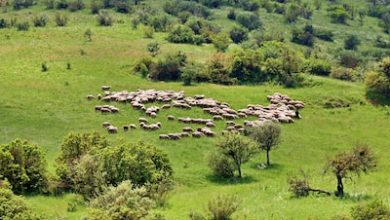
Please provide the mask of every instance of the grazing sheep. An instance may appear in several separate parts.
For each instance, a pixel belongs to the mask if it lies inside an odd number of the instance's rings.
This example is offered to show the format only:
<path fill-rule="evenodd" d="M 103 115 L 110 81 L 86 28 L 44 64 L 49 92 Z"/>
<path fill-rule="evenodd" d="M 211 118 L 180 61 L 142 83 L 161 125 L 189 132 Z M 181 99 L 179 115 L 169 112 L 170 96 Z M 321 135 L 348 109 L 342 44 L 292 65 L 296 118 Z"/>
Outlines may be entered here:
<path fill-rule="evenodd" d="M 189 132 L 189 133 L 193 132 L 193 129 L 190 127 L 185 127 L 181 130 L 184 132 Z"/>
<path fill-rule="evenodd" d="M 111 124 L 108 122 L 103 122 L 102 126 L 105 128 L 109 127 Z"/>
<path fill-rule="evenodd" d="M 169 104 L 164 104 L 162 107 L 162 109 L 167 109 L 171 108 L 171 105 Z"/>
<path fill-rule="evenodd" d="M 148 120 L 144 118 L 139 118 L 139 122 L 142 123 L 140 122 L 147 123 L 148 121 Z"/>
<path fill-rule="evenodd" d="M 170 139 L 170 137 L 166 134 L 160 134 L 159 137 L 159 139 Z"/>
<path fill-rule="evenodd" d="M 111 125 L 107 127 L 108 133 L 113 134 L 117 133 L 118 131 L 117 127 L 115 127 Z"/>
<path fill-rule="evenodd" d="M 131 124 L 129 125 L 130 129 L 136 129 L 137 128 L 135 124 Z"/>
<path fill-rule="evenodd" d="M 215 127 L 214 123 L 212 122 L 207 122 L 206 125 L 208 127 Z"/>
<path fill-rule="evenodd" d="M 192 137 L 196 138 L 200 138 L 204 136 L 205 135 L 201 132 L 197 131 L 193 133 L 192 132 Z"/>
<path fill-rule="evenodd" d="M 103 91 L 107 91 L 111 89 L 110 88 L 112 87 L 108 86 L 105 85 L 101 87 Z"/>
<path fill-rule="evenodd" d="M 175 116 L 170 115 L 166 117 L 168 118 L 167 119 L 171 121 L 175 120 Z"/>
<path fill-rule="evenodd" d="M 124 125 L 123 127 L 124 131 L 128 131 L 129 129 L 129 125 Z"/>
<path fill-rule="evenodd" d="M 95 97 L 92 95 L 88 95 L 87 98 L 87 100 L 93 100 Z"/>
<path fill-rule="evenodd" d="M 168 134 L 169 138 L 169 139 L 174 140 L 179 140 L 181 138 L 181 134 L 175 134 L 171 133 L 173 134 Z"/>
<path fill-rule="evenodd" d="M 215 115 L 214 117 L 213 115 L 213 120 L 218 121 L 219 120 L 223 120 L 223 117 L 219 115 Z"/>
<path fill-rule="evenodd" d="M 231 121 L 227 121 L 226 124 L 228 126 L 234 126 L 237 124 L 235 122 Z"/>

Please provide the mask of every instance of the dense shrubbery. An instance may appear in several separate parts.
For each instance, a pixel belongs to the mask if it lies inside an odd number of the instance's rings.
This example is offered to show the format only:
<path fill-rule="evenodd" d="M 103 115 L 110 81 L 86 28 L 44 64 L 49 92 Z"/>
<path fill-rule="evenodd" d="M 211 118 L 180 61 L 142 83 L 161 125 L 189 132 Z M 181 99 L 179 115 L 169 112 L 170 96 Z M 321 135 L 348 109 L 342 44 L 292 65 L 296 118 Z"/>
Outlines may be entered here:
<path fill-rule="evenodd" d="M 173 0 L 171 1 L 167 1 L 164 5 L 163 7 L 165 11 L 169 14 L 176 15 L 176 16 L 181 12 L 188 12 L 192 14 L 193 15 L 200 17 L 207 18 L 211 15 L 211 11 L 206 7 L 203 5 L 193 1 L 177 0 Z"/>
<path fill-rule="evenodd" d="M 234 26 L 230 32 L 229 32 L 231 40 L 235 43 L 240 43 L 248 39 L 248 30 L 245 29 L 245 28 L 237 26 Z"/>
<path fill-rule="evenodd" d="M 34 0 L 13 0 L 12 3 L 14 9 L 17 10 L 30 7 L 36 4 L 36 1 Z"/>
<path fill-rule="evenodd" d="M 346 11 L 344 7 L 340 6 L 333 6 L 328 9 L 329 16 L 331 17 L 331 21 L 335 23 L 346 24 L 347 20 L 351 17 L 350 16 L 347 11 Z"/>
<path fill-rule="evenodd" d="M 295 29 L 293 30 L 292 34 L 292 38 L 291 40 L 292 42 L 308 46 L 310 46 L 310 47 L 314 45 L 314 28 L 310 25 L 306 25 L 303 30 Z"/>
<path fill-rule="evenodd" d="M 332 68 L 332 70 L 330 74 L 330 77 L 337 79 L 349 81 L 354 81 L 355 79 L 355 77 L 354 70 L 350 68 L 338 67 L 334 68 Z"/>
<path fill-rule="evenodd" d="M 38 15 L 34 16 L 32 20 L 35 27 L 45 27 L 49 19 L 48 16 L 44 15 Z"/>
<path fill-rule="evenodd" d="M 68 21 L 68 17 L 64 14 L 56 14 L 55 17 L 55 22 L 57 26 L 61 27 L 66 26 Z"/>
<path fill-rule="evenodd" d="M 6 220 L 38 220 L 42 219 L 41 217 L 31 211 L 24 202 L 21 198 L 13 194 L 13 192 L 5 186 L 1 186 L 1 182 L 0 184 L 0 218 Z"/>
<path fill-rule="evenodd" d="M 308 73 L 316 75 L 327 76 L 331 73 L 331 65 L 327 61 L 318 59 L 311 59 L 306 63 L 306 67 L 305 68 Z"/>
<path fill-rule="evenodd" d="M 98 22 L 100 26 L 111 26 L 113 22 L 113 19 L 111 14 L 107 11 L 102 10 L 100 11 L 99 12 L 99 13 L 97 17 Z"/>
<path fill-rule="evenodd" d="M 358 205 L 352 208 L 351 213 L 353 219 L 356 220 L 381 220 L 390 219 L 390 208 L 385 203 L 378 201 L 374 201 L 372 202 Z"/>
<path fill-rule="evenodd" d="M 259 15 L 257 15 L 253 13 L 246 12 L 244 13 L 239 13 L 236 18 L 236 21 L 247 29 L 252 30 L 258 29 L 262 27 L 262 22 L 260 19 Z"/>
<path fill-rule="evenodd" d="M 194 31 L 190 28 L 186 26 L 182 25 L 178 25 L 174 27 L 170 32 L 167 39 L 169 42 L 178 43 L 186 43 L 199 45 L 203 43 L 204 40 L 203 39 L 201 36 L 195 35 Z"/>
<path fill-rule="evenodd" d="M 314 29 L 314 33 L 315 37 L 316 37 L 322 40 L 329 41 L 333 41 L 334 34 L 333 33 L 331 30 L 321 28 L 317 27 Z"/>
<path fill-rule="evenodd" d="M 7 180 L 11 184 L 13 191 L 17 193 L 32 192 L 41 192 L 46 190 L 47 182 L 47 176 L 45 156 L 41 148 L 36 145 L 30 144 L 26 141 L 16 140 L 8 144 L 0 145 L 0 180 Z"/>
<path fill-rule="evenodd" d="M 148 65 L 145 64 L 146 67 L 148 67 L 148 75 L 150 79 L 158 81 L 172 81 L 179 80 L 181 76 L 181 71 L 180 69 L 185 66 L 186 62 L 186 58 L 187 59 L 185 54 L 181 52 L 174 54 L 169 54 L 164 57 L 159 59 L 155 62 L 153 62 Z"/>
<path fill-rule="evenodd" d="M 30 27 L 30 26 L 29 22 L 25 21 L 26 22 L 20 22 L 16 24 L 16 27 L 18 31 L 28 31 Z"/>
<path fill-rule="evenodd" d="M 376 99 L 381 97 L 386 99 L 390 98 L 390 58 L 388 57 L 383 59 L 379 67 L 379 70 L 375 72 L 371 72 L 366 75 L 365 82 L 367 88 L 367 92 L 370 97 Z"/>
<path fill-rule="evenodd" d="M 355 35 L 351 35 L 347 37 L 344 42 L 344 48 L 348 50 L 357 50 L 357 48 L 360 44 L 361 43 L 359 38 Z"/>

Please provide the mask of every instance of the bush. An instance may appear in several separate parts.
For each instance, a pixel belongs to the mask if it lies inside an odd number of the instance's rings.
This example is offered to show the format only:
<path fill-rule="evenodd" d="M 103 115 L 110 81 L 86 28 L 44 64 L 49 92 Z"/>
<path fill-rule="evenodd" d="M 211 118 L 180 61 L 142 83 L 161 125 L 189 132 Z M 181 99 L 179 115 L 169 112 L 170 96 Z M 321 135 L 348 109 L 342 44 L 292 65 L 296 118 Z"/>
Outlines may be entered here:
<path fill-rule="evenodd" d="M 390 49 L 390 38 L 388 38 L 388 39 L 381 36 L 378 36 L 375 41 L 375 46 L 379 48 L 383 48 Z M 1 19 L 0 21 L 0 29 L 1 27 Z"/>
<path fill-rule="evenodd" d="M 127 14 L 128 13 L 131 11 L 131 7 L 129 2 L 124 0 L 118 0 L 120 1 L 116 1 L 115 6 L 115 8 L 116 12 L 121 13 Z"/>
<path fill-rule="evenodd" d="M 36 1 L 34 0 L 13 0 L 12 3 L 13 7 L 15 10 L 19 10 L 21 9 L 30 7 L 36 4 Z"/>
<path fill-rule="evenodd" d="M 373 96 L 373 95 L 377 97 L 371 97 L 373 98 L 380 98 L 378 97 L 389 98 L 390 96 L 390 58 L 388 58 L 388 57 L 383 59 L 379 66 L 379 71 L 377 72 L 370 72 L 366 75 L 365 82 L 367 89 L 367 91 L 368 95 Z"/>
<path fill-rule="evenodd" d="M 92 1 L 90 6 L 91 10 L 91 13 L 94 14 L 98 14 L 99 12 L 103 7 L 100 2 Z"/>
<path fill-rule="evenodd" d="M 340 54 L 339 61 L 342 66 L 349 68 L 356 68 L 359 64 L 361 62 L 361 58 L 360 57 L 357 53 L 353 52 L 345 51 L 347 52 L 343 52 Z"/>
<path fill-rule="evenodd" d="M 219 154 L 215 153 L 214 153 L 210 155 L 209 160 L 209 166 L 213 172 L 214 175 L 219 177 L 226 178 L 230 178 L 234 177 L 234 173 L 235 169 L 233 161 L 231 159 Z"/>
<path fill-rule="evenodd" d="M 226 220 L 231 219 L 231 216 L 239 209 L 241 202 L 236 196 L 228 196 L 220 195 L 215 198 L 209 201 L 208 206 L 207 205 L 208 210 L 211 214 L 211 219 L 214 220 Z"/>
<path fill-rule="evenodd" d="M 346 24 L 347 21 L 350 17 L 348 13 L 345 9 L 344 7 L 340 6 L 333 6 L 328 9 L 329 16 L 331 17 L 331 21 L 334 23 Z"/>
<path fill-rule="evenodd" d="M 10 26 L 9 22 L 5 19 L 4 18 L 0 18 L 0 29 L 2 29 L 10 27 Z"/>
<path fill-rule="evenodd" d="M 41 192 L 46 190 L 47 184 L 47 174 L 45 156 L 41 148 L 36 145 L 30 144 L 26 141 L 16 140 L 8 144 L 0 145 L 0 165 L 0 180 L 6 179 L 11 185 L 14 192 L 18 193 L 33 192 Z"/>
<path fill-rule="evenodd" d="M 153 202 L 148 196 L 146 188 L 142 187 L 137 187 L 133 185 L 130 181 L 124 181 L 116 187 L 109 187 L 105 192 L 95 199 L 91 201 L 90 207 L 93 209 L 90 211 L 88 219 L 92 220 L 95 219 L 144 219 L 148 215 L 150 211 L 153 207 Z"/>
<path fill-rule="evenodd" d="M 234 9 L 230 9 L 227 15 L 227 18 L 230 20 L 236 20 L 236 13 Z"/>
<path fill-rule="evenodd" d="M 27 22 L 19 22 L 21 23 L 17 23 L 16 26 L 17 30 L 20 31 L 28 31 L 30 27 L 30 24 Z"/>
<path fill-rule="evenodd" d="M 188 86 L 190 86 L 195 78 L 197 74 L 197 73 L 202 71 L 202 67 L 200 64 L 196 63 L 189 63 L 182 67 L 181 70 L 181 78 L 183 81 L 183 85 Z"/>
<path fill-rule="evenodd" d="M 68 17 L 64 14 L 59 14 L 58 12 L 55 16 L 55 22 L 57 26 L 61 27 L 66 26 L 68 21 Z"/>
<path fill-rule="evenodd" d="M 312 59 L 307 63 L 306 70 L 308 73 L 316 75 L 327 76 L 331 73 L 331 67 L 330 63 L 324 60 L 314 59 Z"/>
<path fill-rule="evenodd" d="M 36 15 L 38 16 L 34 16 L 32 20 L 35 27 L 45 27 L 49 19 L 48 16 L 44 15 Z"/>
<path fill-rule="evenodd" d="M 181 68 L 185 66 L 187 57 L 184 53 L 180 52 L 173 54 L 168 54 L 164 57 L 160 59 L 156 62 L 151 64 L 149 70 L 149 78 L 156 81 L 175 81 L 180 79 L 181 75 Z"/>
<path fill-rule="evenodd" d="M 292 37 L 291 41 L 295 43 L 312 47 L 314 44 L 314 30 L 312 26 L 310 25 L 306 25 L 303 30 L 295 29 L 294 29 L 292 33 Z"/>
<path fill-rule="evenodd" d="M 291 4 L 287 9 L 284 14 L 284 16 L 286 20 L 288 23 L 292 23 L 296 21 L 299 17 L 301 13 L 301 9 L 300 9 L 299 5 L 295 4 Z"/>
<path fill-rule="evenodd" d="M 354 73 L 353 69 L 349 68 L 337 67 L 339 68 L 333 68 L 331 73 L 330 76 L 331 77 L 337 79 L 349 81 L 354 81 Z"/>
<path fill-rule="evenodd" d="M 376 201 L 371 202 L 366 204 L 361 204 L 356 206 L 352 208 L 351 213 L 353 219 L 356 220 L 381 220 L 390 219 L 390 208 L 382 202 L 376 200 Z"/>
<path fill-rule="evenodd" d="M 331 41 L 329 42 L 333 41 L 334 34 L 333 33 L 331 30 L 324 29 L 316 27 L 314 31 L 314 33 L 315 37 L 316 37 L 322 40 L 327 41 Z"/>
<path fill-rule="evenodd" d="M 173 28 L 168 35 L 167 41 L 174 43 L 186 43 L 200 45 L 204 42 L 200 36 L 196 36 L 193 30 L 190 28 L 186 26 L 182 25 L 178 25 Z"/>
<path fill-rule="evenodd" d="M 59 0 L 56 5 L 56 8 L 59 9 L 67 9 L 69 5 L 70 4 L 66 1 L 68 0 Z"/>
<path fill-rule="evenodd" d="M 85 7 L 85 5 L 82 0 L 77 0 L 73 2 L 70 2 L 68 5 L 68 9 L 72 12 L 73 12 L 84 9 Z"/>
<path fill-rule="evenodd" d="M 357 50 L 357 48 L 360 44 L 361 43 L 359 39 L 356 35 L 351 35 L 347 37 L 344 42 L 344 48 L 348 50 Z"/>
<path fill-rule="evenodd" d="M 231 42 L 229 35 L 225 33 L 220 33 L 212 36 L 212 42 L 214 46 L 217 50 L 217 51 L 221 52 L 225 52 L 228 48 Z"/>
<path fill-rule="evenodd" d="M 229 32 L 231 40 L 235 43 L 240 43 L 248 39 L 248 30 L 247 30 L 244 28 L 237 26 L 236 26 Z"/>
<path fill-rule="evenodd" d="M 231 85 L 235 83 L 235 82 L 229 75 L 229 70 L 227 62 L 227 57 L 222 54 L 214 54 L 209 60 L 206 65 L 206 69 L 207 75 L 209 75 L 211 79 L 211 82 L 218 84 L 227 85 Z"/>
<path fill-rule="evenodd" d="M 260 19 L 259 15 L 257 15 L 253 13 L 241 13 L 237 15 L 236 21 L 243 26 L 250 30 L 253 30 L 261 28 L 262 26 L 263 25 L 261 20 Z"/>
<path fill-rule="evenodd" d="M 158 42 L 154 41 L 151 42 L 147 44 L 147 49 L 150 54 L 150 55 L 154 57 L 158 55 L 160 48 L 160 46 Z"/>
<path fill-rule="evenodd" d="M 101 10 L 98 15 L 97 18 L 98 22 L 100 26 L 111 26 L 113 22 L 113 19 L 111 15 L 108 11 Z"/>
<path fill-rule="evenodd" d="M 0 215 L 1 219 L 8 220 L 14 219 L 19 220 L 38 220 L 42 219 L 41 217 L 34 213 L 30 210 L 22 199 L 22 198 L 17 196 L 13 194 L 11 190 L 6 188 L 0 187 Z"/>
<path fill-rule="evenodd" d="M 143 32 L 144 30 L 144 37 L 147 38 L 153 38 L 154 34 L 154 28 L 149 26 L 145 26 Z"/>
<path fill-rule="evenodd" d="M 156 16 L 152 18 L 151 24 L 154 29 L 155 30 L 161 32 L 166 32 L 169 28 L 171 24 L 171 21 L 168 16 L 164 15 L 159 15 L 161 16 Z"/>

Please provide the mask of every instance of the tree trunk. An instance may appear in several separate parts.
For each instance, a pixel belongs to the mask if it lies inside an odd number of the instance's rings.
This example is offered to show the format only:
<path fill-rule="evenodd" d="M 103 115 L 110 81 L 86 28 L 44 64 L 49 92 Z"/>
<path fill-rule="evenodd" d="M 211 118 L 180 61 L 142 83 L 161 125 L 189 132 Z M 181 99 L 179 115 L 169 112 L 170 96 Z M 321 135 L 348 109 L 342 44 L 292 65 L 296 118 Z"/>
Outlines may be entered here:
<path fill-rule="evenodd" d="M 270 166 L 270 159 L 269 150 L 266 151 L 267 162 L 267 166 Z"/>
<path fill-rule="evenodd" d="M 344 189 L 343 185 L 342 178 L 341 176 L 336 176 L 337 178 L 337 189 L 336 196 L 341 197 L 345 196 L 344 195 Z"/>
<path fill-rule="evenodd" d="M 238 164 L 237 166 L 238 174 L 238 178 L 241 178 L 242 177 L 241 168 Z"/>

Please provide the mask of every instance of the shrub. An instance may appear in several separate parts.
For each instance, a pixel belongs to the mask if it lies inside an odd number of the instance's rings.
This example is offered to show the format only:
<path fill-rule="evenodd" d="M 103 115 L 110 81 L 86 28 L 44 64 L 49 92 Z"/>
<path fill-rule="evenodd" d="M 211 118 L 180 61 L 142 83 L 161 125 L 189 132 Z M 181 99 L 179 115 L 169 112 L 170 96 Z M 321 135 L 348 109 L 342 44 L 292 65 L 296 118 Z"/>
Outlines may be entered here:
<path fill-rule="evenodd" d="M 334 35 L 332 31 L 330 30 L 325 29 L 316 27 L 314 31 L 314 33 L 315 37 L 316 37 L 322 40 L 329 41 L 333 41 L 333 39 Z"/>
<path fill-rule="evenodd" d="M 46 6 L 46 9 L 51 10 L 49 9 L 54 9 L 55 7 L 55 0 L 45 0 L 44 2 Z"/>
<path fill-rule="evenodd" d="M 57 26 L 61 27 L 66 26 L 68 21 L 68 17 L 64 14 L 59 14 L 58 12 L 55 16 L 55 22 Z"/>
<path fill-rule="evenodd" d="M 131 7 L 129 2 L 128 1 L 120 0 L 115 2 L 115 8 L 116 12 L 121 13 L 127 14 L 128 13 L 131 11 Z"/>
<path fill-rule="evenodd" d="M 339 63 L 343 66 L 349 68 L 356 68 L 359 64 L 361 62 L 361 58 L 360 57 L 357 53 L 351 51 L 346 51 L 341 53 L 339 59 Z"/>
<path fill-rule="evenodd" d="M 77 0 L 73 2 L 70 2 L 68 5 L 68 9 L 72 12 L 79 11 L 77 10 L 81 10 L 86 7 L 85 6 L 85 5 L 82 0 Z"/>
<path fill-rule="evenodd" d="M 43 72 L 47 72 L 49 68 L 48 67 L 47 63 L 45 62 L 44 61 L 41 65 L 41 71 Z"/>
<path fill-rule="evenodd" d="M 229 32 L 231 40 L 235 43 L 240 43 L 248 39 L 248 30 L 247 30 L 244 28 L 237 26 L 236 26 Z"/>
<path fill-rule="evenodd" d="M 229 35 L 225 33 L 220 33 L 212 36 L 212 41 L 214 46 L 217 50 L 217 51 L 221 52 L 225 52 L 228 48 L 231 42 Z"/>
<path fill-rule="evenodd" d="M 228 196 L 220 195 L 209 201 L 208 206 L 207 205 L 208 210 L 211 214 L 211 219 L 214 220 L 226 220 L 231 219 L 231 216 L 239 209 L 241 202 L 236 196 Z"/>
<path fill-rule="evenodd" d="M 301 13 L 301 9 L 300 9 L 299 5 L 295 4 L 291 4 L 287 9 L 284 14 L 284 16 L 286 20 L 288 23 L 292 23 L 296 21 Z"/>
<path fill-rule="evenodd" d="M 34 213 L 30 210 L 22 199 L 22 198 L 13 194 L 11 190 L 6 188 L 0 187 L 0 213 L 1 219 L 8 220 L 6 219 L 12 220 L 10 219 L 31 220 L 38 220 L 42 219 L 41 217 Z"/>
<path fill-rule="evenodd" d="M 184 12 L 180 12 L 178 15 L 178 17 L 180 21 L 182 24 L 186 23 L 191 16 L 191 13 L 190 13 L 186 11 Z"/>
<path fill-rule="evenodd" d="M 31 192 L 40 192 L 45 191 L 47 184 L 47 176 L 45 156 L 41 148 L 36 145 L 30 144 L 26 141 L 16 140 L 11 143 L 0 145 L 0 165 L 0 179 L 7 179 L 11 185 L 14 192 L 18 193 Z"/>
<path fill-rule="evenodd" d="M 388 38 L 388 39 L 381 36 L 378 36 L 375 41 L 375 46 L 379 48 L 383 48 L 390 49 L 390 38 Z M 1 27 L 1 19 L 0 21 L 0 29 Z"/>
<path fill-rule="evenodd" d="M 98 14 L 100 10 L 103 7 L 100 2 L 96 2 L 95 0 L 93 1 L 92 1 L 90 6 L 91 10 L 91 13 L 94 14 Z"/>
<path fill-rule="evenodd" d="M 344 7 L 340 6 L 333 6 L 328 9 L 329 16 L 331 17 L 331 21 L 334 23 L 337 23 L 346 24 L 347 21 L 350 17 L 348 13 L 345 9 Z"/>
<path fill-rule="evenodd" d="M 38 16 L 34 16 L 32 20 L 35 27 L 45 27 L 49 19 L 48 16 L 44 15 L 36 15 Z"/>
<path fill-rule="evenodd" d="M 92 208 L 89 215 L 89 219 L 144 219 L 149 213 L 153 206 L 153 202 L 148 196 L 146 188 L 142 187 L 136 187 L 129 181 L 124 181 L 116 187 L 110 187 L 102 194 L 95 199 L 91 201 L 90 207 Z"/>
<path fill-rule="evenodd" d="M 229 158 L 225 156 L 221 155 L 217 153 L 214 153 L 209 156 L 209 164 L 208 164 L 214 175 L 219 177 L 226 178 L 230 178 L 234 177 L 235 167 L 233 161 Z"/>
<path fill-rule="evenodd" d="M 162 32 L 166 32 L 169 28 L 170 24 L 171 26 L 171 21 L 168 16 L 164 15 L 159 15 L 161 16 L 154 16 L 151 22 L 151 24 L 154 29 L 154 30 Z"/>
<path fill-rule="evenodd" d="M 59 9 L 67 9 L 69 5 L 68 1 L 66 0 L 59 0 L 56 5 L 56 8 Z"/>
<path fill-rule="evenodd" d="M 36 1 L 34 0 L 13 0 L 12 3 L 13 7 L 15 10 L 19 10 L 21 9 L 30 7 L 36 4 Z"/>
<path fill-rule="evenodd" d="M 217 84 L 230 85 L 234 84 L 235 82 L 229 75 L 229 69 L 227 63 L 227 57 L 222 54 L 214 54 L 209 60 L 206 65 L 206 70 L 205 70 L 210 77 L 212 82 Z"/>
<path fill-rule="evenodd" d="M 390 208 L 382 202 L 381 202 L 377 200 L 372 202 L 358 205 L 352 208 L 351 213 L 353 219 L 356 220 L 369 220 L 367 219 L 374 220 L 381 220 L 390 219 Z"/>
<path fill-rule="evenodd" d="M 357 48 L 360 44 L 361 43 L 359 39 L 356 35 L 351 35 L 347 37 L 344 42 L 344 48 L 348 50 L 357 50 Z"/>
<path fill-rule="evenodd" d="M 230 20 L 236 20 L 236 13 L 234 9 L 229 9 L 229 11 L 227 15 L 227 18 Z"/>
<path fill-rule="evenodd" d="M 266 80 L 266 77 L 262 69 L 261 64 L 262 58 L 262 54 L 257 51 L 248 49 L 238 52 L 234 53 L 232 60 L 230 64 L 230 76 L 235 79 L 236 79 L 241 83 L 251 83 L 262 82 Z"/>
<path fill-rule="evenodd" d="M 291 40 L 292 42 L 308 46 L 310 46 L 310 47 L 314 45 L 314 30 L 312 26 L 310 25 L 306 25 L 303 30 L 295 29 L 293 30 L 292 34 L 292 38 Z"/>
<path fill-rule="evenodd" d="M 28 31 L 30 27 L 30 24 L 27 22 L 19 22 L 21 23 L 17 23 L 16 26 L 17 30 L 20 31 Z"/>
<path fill-rule="evenodd" d="M 198 72 L 202 71 L 201 68 L 200 64 L 194 63 L 188 63 L 183 67 L 181 69 L 181 78 L 183 82 L 183 85 L 188 86 L 190 86 L 195 77 Z"/>
<path fill-rule="evenodd" d="M 143 32 L 144 30 L 144 37 L 147 38 L 153 38 L 154 34 L 154 28 L 149 26 L 145 26 Z"/>
<path fill-rule="evenodd" d="M 168 54 L 164 57 L 160 59 L 156 62 L 151 64 L 149 70 L 149 75 L 150 79 L 157 81 L 175 81 L 180 79 L 181 75 L 181 68 L 185 66 L 187 57 L 184 53 L 180 52 L 172 54 Z"/>
<path fill-rule="evenodd" d="M 243 26 L 250 30 L 253 30 L 258 29 L 262 27 L 262 21 L 261 21 L 259 16 L 253 13 L 241 13 L 237 15 L 236 21 Z"/>
<path fill-rule="evenodd" d="M 353 69 L 349 68 L 337 67 L 339 68 L 333 68 L 331 72 L 330 77 L 337 79 L 349 81 L 354 81 L 354 73 Z"/>
<path fill-rule="evenodd" d="M 106 180 L 108 184 L 116 185 L 125 180 L 129 180 L 135 184 L 140 185 L 147 183 L 158 183 L 172 177 L 173 171 L 167 156 L 162 150 L 153 146 L 142 143 L 137 143 L 135 144 L 130 144 L 119 146 L 111 146 L 111 147 L 102 149 L 99 154 L 102 164 L 104 173 L 106 173 Z"/>
<path fill-rule="evenodd" d="M 184 43 L 195 44 L 199 45 L 203 43 L 199 36 L 195 36 L 195 35 L 194 31 L 190 28 L 186 26 L 182 25 L 177 25 L 179 26 L 175 26 L 170 32 L 167 39 L 169 42 L 176 43 Z"/>
<path fill-rule="evenodd" d="M 153 41 L 149 43 L 148 42 L 147 49 L 148 51 L 151 55 L 152 56 L 154 57 L 158 55 L 160 48 L 160 46 L 158 42 L 154 41 Z"/>
<path fill-rule="evenodd" d="M 306 70 L 308 73 L 316 75 L 327 76 L 331 73 L 331 67 L 330 63 L 324 60 L 314 59 L 312 59 L 307 63 Z"/>
<path fill-rule="evenodd" d="M 0 29 L 2 29 L 10 27 L 10 26 L 9 22 L 5 19 L 4 18 L 0 18 Z"/>
<path fill-rule="evenodd" d="M 111 15 L 108 11 L 102 10 L 100 11 L 99 12 L 99 13 L 97 17 L 98 22 L 100 26 L 111 26 L 113 22 L 113 19 Z"/>

